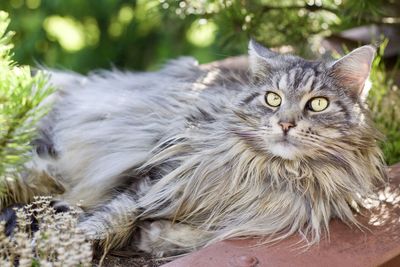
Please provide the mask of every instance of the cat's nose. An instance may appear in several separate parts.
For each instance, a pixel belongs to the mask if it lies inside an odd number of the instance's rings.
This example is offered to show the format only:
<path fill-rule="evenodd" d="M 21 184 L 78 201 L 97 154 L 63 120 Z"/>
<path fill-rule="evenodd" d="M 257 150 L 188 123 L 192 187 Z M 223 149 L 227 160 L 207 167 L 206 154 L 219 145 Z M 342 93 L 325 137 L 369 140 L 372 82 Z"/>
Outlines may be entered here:
<path fill-rule="evenodd" d="M 288 134 L 287 133 L 290 129 L 291 128 L 295 127 L 297 125 L 293 122 L 279 122 L 279 124 L 281 127 L 284 133 L 284 134 Z"/>

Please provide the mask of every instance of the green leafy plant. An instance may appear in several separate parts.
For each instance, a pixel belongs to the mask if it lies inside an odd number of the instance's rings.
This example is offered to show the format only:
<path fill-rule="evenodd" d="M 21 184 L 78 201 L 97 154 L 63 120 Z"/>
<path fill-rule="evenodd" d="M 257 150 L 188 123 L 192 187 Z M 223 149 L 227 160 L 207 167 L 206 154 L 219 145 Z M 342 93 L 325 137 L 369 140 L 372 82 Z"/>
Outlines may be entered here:
<path fill-rule="evenodd" d="M 378 48 L 378 54 L 373 64 L 371 75 L 372 88 L 369 94 L 368 102 L 372 112 L 373 118 L 377 127 L 386 137 L 381 145 L 386 161 L 389 165 L 400 162 L 400 93 L 399 86 L 395 84 L 394 80 L 397 68 L 396 66 L 393 71 L 388 71 L 382 61 L 382 55 L 388 41 L 387 40 Z"/>
<path fill-rule="evenodd" d="M 21 171 L 23 165 L 26 161 L 30 150 L 30 142 L 35 134 L 35 123 L 44 115 L 47 110 L 46 106 L 40 103 L 52 92 L 52 88 L 46 84 L 47 78 L 39 72 L 32 77 L 30 68 L 26 66 L 18 66 L 11 58 L 12 54 L 11 52 L 12 46 L 11 42 L 12 32 L 7 32 L 7 28 L 9 21 L 7 13 L 0 11 L 0 190 L 2 189 L 2 184 L 7 179 L 16 179 Z M 2 191 L 0 191 L 0 196 L 1 198 Z"/>

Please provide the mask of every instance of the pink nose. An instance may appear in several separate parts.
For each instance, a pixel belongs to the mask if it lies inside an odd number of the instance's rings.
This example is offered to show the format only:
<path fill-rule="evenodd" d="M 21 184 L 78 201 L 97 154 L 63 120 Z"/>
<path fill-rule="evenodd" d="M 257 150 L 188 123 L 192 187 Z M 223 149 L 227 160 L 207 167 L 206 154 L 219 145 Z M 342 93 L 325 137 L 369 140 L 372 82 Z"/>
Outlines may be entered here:
<path fill-rule="evenodd" d="M 279 124 L 284 132 L 287 133 L 290 129 L 291 128 L 295 127 L 296 125 L 294 123 L 290 122 L 279 122 Z"/>

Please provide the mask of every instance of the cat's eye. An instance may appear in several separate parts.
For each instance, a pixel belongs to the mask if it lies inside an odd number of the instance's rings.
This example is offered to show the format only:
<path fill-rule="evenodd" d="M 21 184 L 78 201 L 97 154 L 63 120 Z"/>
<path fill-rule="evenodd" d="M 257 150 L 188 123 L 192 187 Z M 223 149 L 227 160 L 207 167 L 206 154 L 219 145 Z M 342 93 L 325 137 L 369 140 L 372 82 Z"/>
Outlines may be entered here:
<path fill-rule="evenodd" d="M 280 106 L 280 105 L 282 101 L 281 97 L 277 94 L 269 91 L 269 92 L 266 93 L 265 97 L 265 101 L 268 105 L 272 107 L 276 107 Z"/>
<path fill-rule="evenodd" d="M 323 97 L 315 97 L 310 100 L 307 105 L 308 109 L 315 112 L 320 112 L 324 110 L 329 106 L 329 102 L 327 98 Z"/>

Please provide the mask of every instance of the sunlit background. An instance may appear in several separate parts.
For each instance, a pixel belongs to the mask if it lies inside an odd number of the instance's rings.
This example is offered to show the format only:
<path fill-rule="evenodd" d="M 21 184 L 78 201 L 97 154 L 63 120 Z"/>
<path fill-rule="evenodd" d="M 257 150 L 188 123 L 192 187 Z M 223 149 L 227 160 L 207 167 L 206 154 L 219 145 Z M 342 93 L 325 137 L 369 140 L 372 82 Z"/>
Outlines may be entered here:
<path fill-rule="evenodd" d="M 108 68 L 115 66 L 123 68 L 140 69 L 155 68 L 168 59 L 182 55 L 193 55 L 203 62 L 221 58 L 244 51 L 245 46 L 237 43 L 235 49 L 225 50 L 216 48 L 215 41 L 217 33 L 217 24 L 209 19 L 206 13 L 217 8 L 217 4 L 209 3 L 205 1 L 177 1 L 141 0 L 137 1 L 119 0 L 94 0 L 90 1 L 72 0 L 12 0 L 0 2 L 0 8 L 8 12 L 12 20 L 10 28 L 17 33 L 14 39 L 15 47 L 15 58 L 19 63 L 32 64 L 38 63 L 53 67 L 63 67 L 82 72 L 86 72 L 96 68 Z"/>
<path fill-rule="evenodd" d="M 370 105 L 378 126 L 387 137 L 386 141 L 382 144 L 388 163 L 400 162 L 400 95 L 399 90 L 400 76 L 398 72 L 400 48 L 400 1 L 396 0 L 204 0 L 184 0 L 180 1 L 164 0 L 4 0 L 0 2 L 0 10 L 4 10 L 10 14 L 11 22 L 10 29 L 16 32 L 13 41 L 15 45 L 14 58 L 19 64 L 42 65 L 54 68 L 70 69 L 84 73 L 94 69 L 115 67 L 123 69 L 140 70 L 153 70 L 158 68 L 169 59 L 188 54 L 198 59 L 200 64 L 240 54 L 246 53 L 248 40 L 253 37 L 263 44 L 281 51 L 293 52 L 309 58 L 334 56 L 363 44 L 373 43 L 382 45 L 372 73 L 373 90 L 370 97 Z"/>
<path fill-rule="evenodd" d="M 19 63 L 30 64 L 40 63 L 53 67 L 65 67 L 81 72 L 85 72 L 97 68 L 108 68 L 113 65 L 121 68 L 142 69 L 155 68 L 168 59 L 183 55 L 192 55 L 202 63 L 246 52 L 248 37 L 253 36 L 259 41 L 271 47 L 287 46 L 304 55 L 310 55 L 317 52 L 325 52 L 327 46 L 320 46 L 321 39 L 325 37 L 336 37 L 359 43 L 371 41 L 360 38 L 342 38 L 339 34 L 346 30 L 365 25 L 389 25 L 399 33 L 400 5 L 397 0 L 271 0 L 190 0 L 182 1 L 160 0 L 67 0 L 9 0 L 0 2 L 0 9 L 7 11 L 12 18 L 11 29 L 17 33 L 14 39 L 16 45 L 15 58 Z M 380 29 L 371 39 L 376 39 L 384 30 Z"/>

